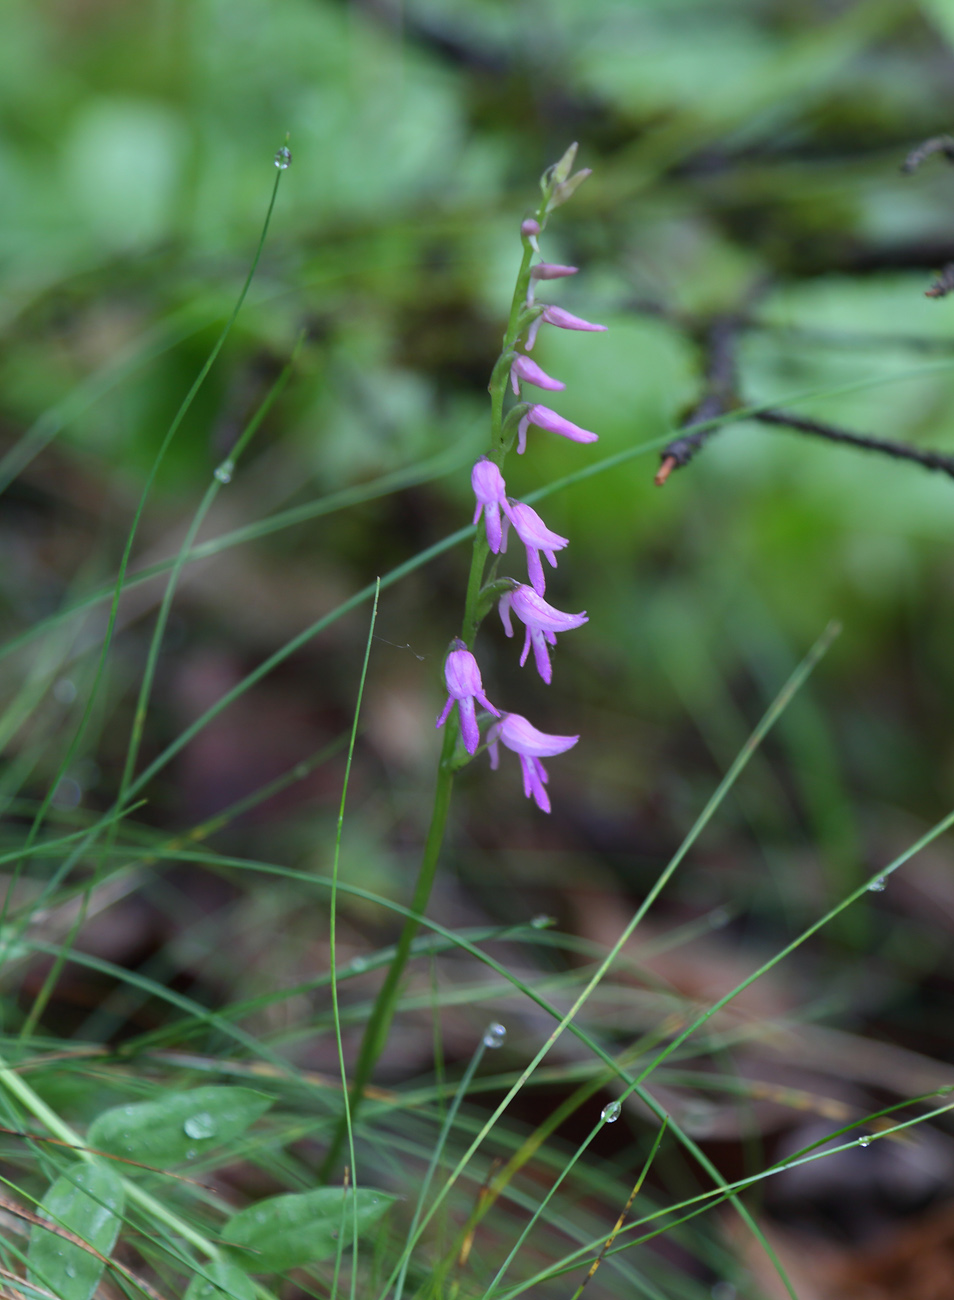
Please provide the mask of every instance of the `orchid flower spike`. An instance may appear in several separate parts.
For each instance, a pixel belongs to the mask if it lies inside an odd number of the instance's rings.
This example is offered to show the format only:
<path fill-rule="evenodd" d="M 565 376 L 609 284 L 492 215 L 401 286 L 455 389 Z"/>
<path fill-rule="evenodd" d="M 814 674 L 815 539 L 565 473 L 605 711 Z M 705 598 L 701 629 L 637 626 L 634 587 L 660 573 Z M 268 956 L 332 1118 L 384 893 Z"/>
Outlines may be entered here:
<path fill-rule="evenodd" d="M 536 282 L 540 280 L 550 280 L 562 278 L 578 273 L 578 268 L 573 266 L 545 263 L 539 263 L 531 268 L 526 301 L 527 306 L 533 305 L 535 296 Z"/>
<path fill-rule="evenodd" d="M 536 404 L 530 406 L 518 425 L 518 454 L 523 454 L 526 448 L 527 429 L 530 424 L 558 434 L 580 443 L 590 443 L 598 440 L 598 435 L 575 424 L 561 416 L 556 412 L 542 405 Z"/>
<path fill-rule="evenodd" d="M 501 742 L 519 756 L 523 773 L 524 793 L 527 798 L 532 797 L 542 811 L 550 813 L 551 807 L 545 787 L 549 777 L 539 758 L 553 756 L 567 751 L 577 743 L 579 736 L 563 736 L 544 733 L 536 729 L 522 716 L 512 713 L 505 713 L 498 722 L 493 723 L 488 733 L 488 745 L 492 769 L 497 769 L 499 761 L 499 746 Z"/>
<path fill-rule="evenodd" d="M 544 323 L 549 323 L 564 329 L 592 332 L 605 332 L 608 326 L 587 321 L 557 306 L 550 305 L 532 322 L 528 334 L 526 347 L 528 351 L 532 350 L 540 326 Z"/>
<path fill-rule="evenodd" d="M 498 608 L 507 637 L 513 637 L 513 629 L 510 616 L 512 610 L 526 626 L 526 636 L 520 660 L 521 667 L 525 664 L 532 644 L 536 667 L 542 679 L 548 684 L 552 681 L 552 667 L 548 647 L 556 645 L 556 633 L 574 629 L 589 621 L 585 611 L 575 615 L 561 612 L 550 605 L 529 585 L 518 585 L 513 591 L 507 592 L 500 599 Z"/>
<path fill-rule="evenodd" d="M 472 485 L 477 501 L 473 524 L 477 526 L 482 512 L 484 513 L 487 539 L 492 552 L 497 554 L 504 548 L 502 538 L 500 511 L 501 507 L 506 509 L 507 499 L 505 482 L 497 465 L 484 456 L 476 462 L 472 472 Z"/>
<path fill-rule="evenodd" d="M 511 367 L 511 382 L 515 396 L 519 396 L 519 381 L 527 382 L 537 387 L 551 391 L 561 391 L 565 389 L 566 385 L 546 374 L 539 365 L 525 355 L 517 355 Z"/>
<path fill-rule="evenodd" d="M 502 549 L 506 549 L 506 534 L 508 521 L 512 523 L 519 538 L 526 548 L 528 573 L 534 590 L 540 597 L 545 593 L 545 579 L 540 557 L 541 550 L 552 567 L 557 567 L 555 552 L 565 547 L 569 540 L 548 529 L 539 515 L 526 503 L 509 501 L 504 507 L 506 518 L 504 525 L 504 544 Z"/>
<path fill-rule="evenodd" d="M 458 637 L 444 665 L 445 682 L 448 692 L 448 699 L 436 722 L 436 729 L 443 726 L 454 704 L 457 704 L 460 727 L 465 748 L 470 755 L 474 754 L 479 746 L 480 738 L 475 712 L 475 700 L 495 716 L 500 717 L 500 712 L 489 700 L 483 690 L 480 671 L 476 659 Z"/>

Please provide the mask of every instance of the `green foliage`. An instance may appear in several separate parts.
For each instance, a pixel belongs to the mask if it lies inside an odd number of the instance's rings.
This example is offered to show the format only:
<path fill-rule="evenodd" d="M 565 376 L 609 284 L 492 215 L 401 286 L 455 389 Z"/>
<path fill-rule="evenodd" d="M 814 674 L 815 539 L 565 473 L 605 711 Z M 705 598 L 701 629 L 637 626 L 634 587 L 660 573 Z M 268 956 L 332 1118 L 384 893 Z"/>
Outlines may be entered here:
<path fill-rule="evenodd" d="M 654 1141 L 660 1097 L 672 1118 L 649 1181 L 589 1291 L 705 1300 L 715 1277 L 747 1293 L 750 1257 L 710 1211 L 729 1201 L 706 1139 L 770 1209 L 775 1178 L 759 1143 L 851 1096 L 838 1141 L 846 1145 L 914 1067 L 905 1055 L 875 1078 L 861 1071 L 903 1042 L 927 1077 L 904 1132 L 950 1120 L 926 1094 L 949 1077 L 949 1016 L 935 1002 L 953 977 L 943 845 L 954 755 L 950 477 L 733 417 L 660 492 L 655 457 L 705 392 L 712 321 L 745 310 L 734 359 L 737 406 L 767 403 L 922 447 L 954 448 L 954 316 L 922 292 L 950 254 L 952 173 L 942 155 L 901 177 L 905 151 L 954 123 L 948 0 L 792 4 L 789 0 L 408 0 L 393 6 L 322 0 L 149 0 L 130 6 L 9 0 L 0 47 L 0 333 L 0 500 L 2 912 L 4 1196 L 112 1254 L 158 1295 L 259 1300 L 287 1291 L 366 1297 L 570 1295 L 602 1250 Z M 402 924 L 430 810 L 440 660 L 460 610 L 471 498 L 466 468 L 486 446 L 487 394 L 538 172 L 576 138 L 591 176 L 546 230 L 545 255 L 582 271 L 538 294 L 611 327 L 600 337 L 543 329 L 534 356 L 568 388 L 545 400 L 601 438 L 585 450 L 536 430 L 507 484 L 572 541 L 547 591 L 591 622 L 559 650 L 560 691 L 542 689 L 488 624 L 481 652 L 491 697 L 580 742 L 553 773 L 553 821 L 528 818 L 515 772 L 490 774 L 483 754 L 458 780 L 434 908 L 411 945 L 380 1087 L 352 1117 L 355 1193 L 318 1184 L 344 1117 L 341 1089 Z M 66 1238 L 33 1226 L 24 1255 L 11 1231 L 0 1248 L 5 1288 L 92 1300 L 106 1266 Z M 161 464 L 155 454 L 237 301 L 287 131 L 292 155 L 251 292 Z M 326 943 L 343 762 L 377 574 L 383 577 L 338 865 L 334 948 Z M 95 667 L 136 500 L 155 468 L 101 680 Z M 289 365 L 288 379 L 227 483 L 210 477 Z M 808 682 L 798 664 L 833 616 L 845 630 Z M 121 1158 L 76 1165 L 38 1141 L 37 1130 Z M 909 892 L 871 877 L 877 863 L 922 870 Z M 483 1029 L 497 1018 L 510 1029 L 504 1049 L 481 1055 Z M 790 1158 L 807 1178 L 828 1156 L 808 1145 Z M 797 1049 L 778 1058 L 787 1038 L 817 1046 L 811 1079 Z M 764 1211 L 738 1206 L 756 1251 Z M 604 1133 L 602 1106 L 622 1097 L 621 1121 Z M 141 741 L 128 804 L 113 805 Z M 750 741 L 763 716 L 775 722 L 761 749 Z M 300 1270 L 275 1288 L 250 1276 Z M 669 1254 L 639 1243 L 671 1232 Z M 150 696 L 133 717 L 147 660 Z"/>
<path fill-rule="evenodd" d="M 131 1104 L 110 1109 L 96 1118 L 89 1128 L 87 1136 L 90 1147 L 150 1166 L 162 1168 L 201 1158 L 206 1152 L 228 1145 L 270 1108 L 273 1099 L 247 1088 L 209 1086 L 182 1092 L 170 1092 L 157 1101 Z"/>
<path fill-rule="evenodd" d="M 245 1272 L 232 1262 L 224 1259 L 210 1261 L 204 1265 L 205 1277 L 196 1274 L 185 1293 L 185 1300 L 218 1300 L 221 1296 L 225 1300 L 253 1300 L 256 1294 L 254 1285 Z"/>
<path fill-rule="evenodd" d="M 105 1260 L 111 1254 L 121 1226 L 125 1199 L 121 1179 L 108 1165 L 96 1163 L 72 1166 L 54 1182 L 43 1197 L 39 1210 L 41 1216 L 87 1243 L 94 1250 L 85 1250 L 82 1246 L 38 1225 L 32 1226 L 28 1251 L 29 1279 L 55 1293 L 59 1300 L 90 1300 L 106 1267 Z"/>
<path fill-rule="evenodd" d="M 267 1198 L 233 1216 L 222 1228 L 223 1242 L 229 1246 L 243 1248 L 242 1258 L 248 1270 L 260 1272 L 280 1271 L 335 1256 L 343 1240 L 347 1246 L 354 1231 L 360 1241 L 388 1210 L 396 1197 L 367 1188 L 341 1190 L 327 1186 L 308 1192 Z"/>

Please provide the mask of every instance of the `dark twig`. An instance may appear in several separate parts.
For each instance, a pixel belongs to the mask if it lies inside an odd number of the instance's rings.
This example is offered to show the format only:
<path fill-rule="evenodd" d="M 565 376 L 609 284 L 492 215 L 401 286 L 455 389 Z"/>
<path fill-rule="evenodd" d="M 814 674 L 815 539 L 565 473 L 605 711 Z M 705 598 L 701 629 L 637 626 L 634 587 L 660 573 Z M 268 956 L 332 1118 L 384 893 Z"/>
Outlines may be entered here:
<path fill-rule="evenodd" d="M 754 413 L 747 417 L 763 423 L 784 427 L 830 441 L 860 448 L 898 459 L 914 462 L 930 470 L 943 472 L 954 479 L 954 456 L 919 448 L 900 442 L 854 433 L 824 422 L 777 409 L 765 409 Z"/>
<path fill-rule="evenodd" d="M 928 158 L 937 153 L 942 153 L 948 162 L 954 163 L 954 138 L 950 135 L 939 135 L 926 140 L 909 153 L 901 167 L 902 172 L 906 174 L 912 173 Z"/>
<path fill-rule="evenodd" d="M 944 265 L 934 284 L 928 289 L 924 291 L 925 295 L 930 298 L 938 298 L 945 297 L 954 290 L 954 262 Z"/>
<path fill-rule="evenodd" d="M 707 343 L 706 390 L 701 400 L 688 417 L 684 426 L 687 432 L 669 443 L 661 452 L 661 466 L 655 478 L 656 486 L 662 486 L 674 469 L 685 467 L 719 426 L 710 423 L 692 433 L 693 426 L 711 421 L 728 412 L 736 404 L 735 395 L 736 370 L 735 355 L 741 321 L 738 315 L 717 317 L 709 329 Z"/>

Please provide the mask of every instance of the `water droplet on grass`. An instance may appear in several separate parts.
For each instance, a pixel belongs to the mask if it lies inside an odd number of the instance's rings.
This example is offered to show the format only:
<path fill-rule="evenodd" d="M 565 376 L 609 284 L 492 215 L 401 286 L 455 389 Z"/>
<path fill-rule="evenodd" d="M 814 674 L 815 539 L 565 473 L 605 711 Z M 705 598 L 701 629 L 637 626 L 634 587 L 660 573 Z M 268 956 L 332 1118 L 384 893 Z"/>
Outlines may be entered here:
<path fill-rule="evenodd" d="M 226 484 L 231 483 L 235 467 L 234 463 L 231 459 L 227 459 L 220 464 L 214 471 L 214 477 L 220 484 Z"/>
<path fill-rule="evenodd" d="M 201 1112 L 184 1120 L 183 1128 L 186 1135 L 194 1139 L 205 1139 L 215 1136 L 217 1129 L 216 1123 L 212 1115 L 207 1112 Z"/>
<path fill-rule="evenodd" d="M 858 1146 L 866 1148 L 872 1143 L 872 1136 L 866 1135 L 858 1138 L 857 1142 Z"/>
<path fill-rule="evenodd" d="M 885 890 L 887 882 L 885 876 L 880 876 L 868 885 L 868 890 L 871 892 L 881 892 Z"/>
<path fill-rule="evenodd" d="M 546 914 L 540 914 L 532 918 L 530 924 L 533 929 L 542 929 L 550 927 L 556 923 L 556 919 Z"/>
<path fill-rule="evenodd" d="M 487 1028 L 483 1036 L 482 1042 L 485 1047 L 491 1049 L 501 1048 L 506 1038 L 506 1028 L 501 1024 L 497 1022 L 492 1022 Z"/>
<path fill-rule="evenodd" d="M 601 1118 L 604 1123 L 614 1123 L 619 1119 L 621 1112 L 621 1104 L 617 1101 L 613 1101 L 605 1106 L 601 1113 Z"/>
<path fill-rule="evenodd" d="M 367 959 L 361 956 L 353 958 L 350 964 L 353 971 L 358 972 L 364 972 L 368 967 L 368 963 Z"/>
<path fill-rule="evenodd" d="M 286 170 L 291 165 L 292 157 L 291 151 L 287 146 L 283 146 L 276 151 L 275 160 L 275 166 L 280 170 Z"/>

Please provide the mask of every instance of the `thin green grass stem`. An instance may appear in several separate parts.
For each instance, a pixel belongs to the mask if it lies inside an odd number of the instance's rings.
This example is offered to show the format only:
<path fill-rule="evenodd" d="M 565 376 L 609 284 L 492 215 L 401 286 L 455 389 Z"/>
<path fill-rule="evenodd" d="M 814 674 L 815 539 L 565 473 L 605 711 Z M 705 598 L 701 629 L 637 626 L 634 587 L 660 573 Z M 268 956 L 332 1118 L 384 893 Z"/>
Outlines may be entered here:
<path fill-rule="evenodd" d="M 258 266 L 265 243 L 283 171 L 276 168 L 276 175 L 255 253 L 237 300 L 210 353 L 179 407 L 155 456 L 137 505 L 125 544 L 114 588 L 108 620 L 96 671 L 83 714 L 64 763 L 71 761 L 85 734 L 102 683 L 115 629 L 120 601 L 125 585 L 125 577 L 140 521 L 157 476 L 173 440 L 224 345 L 243 305 Z M 64 953 L 53 964 L 23 1026 L 23 1037 L 29 1036 L 42 1016 L 62 969 L 66 956 L 85 919 L 85 903 L 79 910 L 76 922 L 64 944 Z M 116 806 L 121 808 L 128 793 L 128 774 L 125 770 Z M 38 830 L 54 793 L 52 788 L 37 815 L 36 824 Z M 184 549 L 173 563 L 173 574 L 176 578 L 188 550 Z M 98 870 L 90 882 L 89 890 L 95 887 Z M 157 640 L 154 636 L 152 649 L 158 654 Z M 83 897 L 88 901 L 89 891 Z M 148 688 L 144 679 L 143 690 Z"/>
<path fill-rule="evenodd" d="M 527 1222 L 483 1295 L 481 1300 L 490 1300 L 496 1292 L 510 1266 L 534 1229 L 555 1195 L 607 1122 L 602 1117 L 567 1161 Z"/>
<path fill-rule="evenodd" d="M 338 814 L 333 857 L 332 884 L 329 912 L 329 944 L 330 984 L 336 1046 L 342 1087 L 343 1118 L 350 1159 L 351 1180 L 353 1188 L 357 1189 L 357 1177 L 352 1114 L 349 1102 L 347 1071 L 344 1053 L 339 1006 L 337 972 L 337 903 L 340 856 L 346 802 L 361 709 L 377 614 L 380 591 L 380 584 L 375 595 L 353 717 Z M 351 1292 L 353 1300 L 358 1271 L 358 1204 L 356 1195 L 352 1195 L 352 1265 Z"/>
<path fill-rule="evenodd" d="M 703 831 L 770 729 L 824 654 L 839 631 L 837 625 L 830 625 L 781 690 L 744 746 L 675 854 L 625 928 L 567 1012 L 561 1016 L 545 1042 L 493 1112 L 452 1171 L 429 1214 L 417 1230 L 419 1238 L 430 1218 L 456 1182 L 487 1135 L 563 1032 L 572 1023 L 591 994 Z M 773 1251 L 743 1206 L 736 1204 L 736 1208 L 763 1245 L 793 1298 L 797 1299 Z M 692 1142 L 693 1151 L 712 1177 L 720 1178 L 715 1168 Z M 674 1131 L 685 1144 L 691 1142 L 670 1119 Z M 615 1069 L 612 1058 L 605 1062 Z"/>
<path fill-rule="evenodd" d="M 455 1090 L 451 1104 L 444 1117 L 418 1196 L 409 1231 L 409 1239 L 414 1237 L 434 1175 L 439 1164 L 462 1102 L 469 1094 L 470 1086 L 486 1051 L 486 1043 L 482 1038 Z M 406 1248 L 382 1291 L 382 1300 L 388 1293 L 393 1281 L 395 1286 L 394 1300 L 402 1300 L 404 1287 L 412 1251 Z"/>
<path fill-rule="evenodd" d="M 600 1253 L 574 1294 L 571 1300 L 578 1300 L 589 1280 L 593 1277 L 622 1227 L 626 1216 L 639 1193 L 651 1168 L 667 1128 L 667 1124 L 664 1120 L 657 1132 L 652 1145 L 628 1201 L 621 1214 L 613 1231 L 601 1250 Z"/>
<path fill-rule="evenodd" d="M 396 1009 L 401 979 L 428 904 L 435 877 L 449 812 L 454 776 L 451 765 L 457 730 L 449 722 L 446 727 L 435 791 L 434 804 L 415 889 L 392 960 L 367 1022 L 345 1107 L 344 1114 L 352 1123 L 378 1059 L 384 1047 Z M 338 1161 L 347 1132 L 344 1120 L 338 1127 L 320 1170 L 321 1181 L 328 1183 Z"/>

